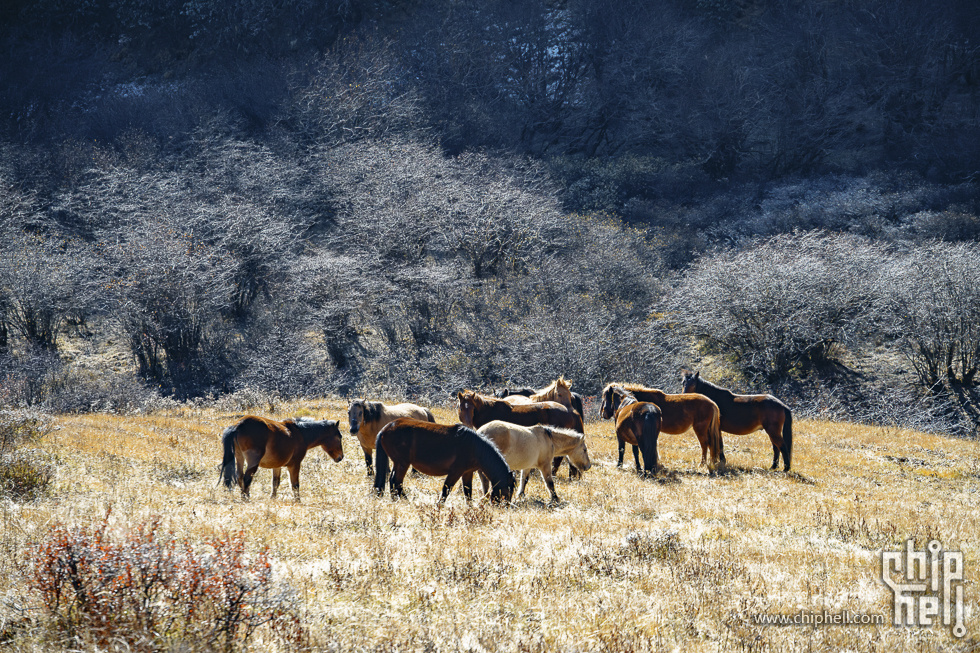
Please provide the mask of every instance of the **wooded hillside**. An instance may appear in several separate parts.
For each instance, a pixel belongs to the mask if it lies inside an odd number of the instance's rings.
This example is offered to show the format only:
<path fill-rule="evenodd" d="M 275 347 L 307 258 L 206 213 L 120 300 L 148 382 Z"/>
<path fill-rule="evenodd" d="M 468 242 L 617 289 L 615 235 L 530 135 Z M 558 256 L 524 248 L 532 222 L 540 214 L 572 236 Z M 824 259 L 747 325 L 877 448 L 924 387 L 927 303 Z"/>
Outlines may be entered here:
<path fill-rule="evenodd" d="M 892 422 L 959 433 L 975 433 L 980 336 L 978 169 L 980 164 L 980 12 L 973 3 L 720 0 L 513 2 L 129 0 L 11 0 L 0 9 L 0 403 L 70 411 L 137 409 L 160 401 L 239 392 L 281 397 L 356 393 L 443 398 L 461 387 L 538 383 L 564 373 L 587 395 L 613 377 L 676 389 L 679 366 L 692 366 L 737 388 L 780 392 L 805 414 Z"/>

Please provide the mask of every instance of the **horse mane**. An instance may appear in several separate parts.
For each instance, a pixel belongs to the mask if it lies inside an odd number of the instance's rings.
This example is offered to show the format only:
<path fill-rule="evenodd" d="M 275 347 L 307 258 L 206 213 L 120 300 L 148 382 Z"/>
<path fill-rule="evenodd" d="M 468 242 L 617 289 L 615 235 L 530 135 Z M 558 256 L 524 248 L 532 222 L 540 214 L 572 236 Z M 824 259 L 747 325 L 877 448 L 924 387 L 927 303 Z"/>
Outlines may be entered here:
<path fill-rule="evenodd" d="M 638 401 L 634 394 L 628 389 L 622 386 L 617 386 L 613 385 L 611 389 L 613 393 L 620 396 L 620 408 L 630 405 L 634 403 L 638 403 Z"/>
<path fill-rule="evenodd" d="M 483 470 L 491 480 L 494 485 L 509 478 L 513 481 L 510 468 L 499 449 L 494 443 L 471 428 L 458 424 L 456 428 L 456 436 L 473 441 L 475 455 Z"/>
<path fill-rule="evenodd" d="M 696 390 L 699 385 L 706 386 L 708 389 L 729 395 L 734 396 L 734 392 L 727 388 L 725 388 L 703 378 L 698 375 L 696 379 Z"/>
<path fill-rule="evenodd" d="M 365 400 L 361 400 L 362 405 L 363 407 L 364 421 L 367 422 L 375 421 L 381 417 L 384 406 L 382 402 L 369 401 Z"/>
<path fill-rule="evenodd" d="M 539 425 L 552 437 L 556 434 L 560 435 L 560 436 L 572 438 L 576 440 L 584 440 L 584 434 L 570 429 L 563 428 L 547 425 Z"/>

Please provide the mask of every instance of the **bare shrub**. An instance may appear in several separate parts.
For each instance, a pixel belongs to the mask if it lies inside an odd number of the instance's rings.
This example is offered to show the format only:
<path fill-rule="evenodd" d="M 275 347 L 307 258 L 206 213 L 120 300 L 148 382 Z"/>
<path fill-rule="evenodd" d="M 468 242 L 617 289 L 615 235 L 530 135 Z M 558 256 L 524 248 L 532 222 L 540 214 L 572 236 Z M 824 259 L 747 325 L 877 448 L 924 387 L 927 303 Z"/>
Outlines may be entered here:
<path fill-rule="evenodd" d="M 699 341 L 709 352 L 720 355 L 748 377 L 760 376 L 771 382 L 794 373 L 840 363 L 841 348 L 856 344 L 869 333 L 881 313 L 876 280 L 881 262 L 888 258 L 882 248 L 861 238 L 812 232 L 775 237 L 741 249 L 706 255 L 694 262 L 662 306 L 671 324 Z"/>
<path fill-rule="evenodd" d="M 975 421 L 980 422 L 980 412 L 975 391 L 980 363 L 980 289 L 976 277 L 980 264 L 980 248 L 974 243 L 953 243 L 933 242 L 896 257 L 886 269 L 889 324 L 898 340 L 900 351 L 909 362 L 922 386 L 937 394 L 952 392 L 962 396 Z"/>
<path fill-rule="evenodd" d="M 0 260 L 0 311 L 3 315 L 0 321 L 18 334 L 29 347 L 56 350 L 58 336 L 72 317 L 83 317 L 89 298 L 87 294 L 88 274 L 85 264 L 90 263 L 85 248 L 77 243 L 15 231 L 7 236 Z"/>
<path fill-rule="evenodd" d="M 118 538 L 110 535 L 108 515 L 93 526 L 69 527 L 61 525 L 52 526 L 29 552 L 28 585 L 42 605 L 52 627 L 75 644 L 93 644 L 101 648 L 121 641 L 132 650 L 235 650 L 245 647 L 258 629 L 265 627 L 294 645 L 305 641 L 305 632 L 289 598 L 273 583 L 271 562 L 265 549 L 252 556 L 245 555 L 245 537 L 242 532 L 209 538 L 203 547 L 196 547 L 163 530 L 159 516 L 142 523 Z"/>
<path fill-rule="evenodd" d="M 344 38 L 311 66 L 304 79 L 297 80 L 295 93 L 296 125 L 305 137 L 314 142 L 337 144 L 390 136 L 418 124 L 420 120 L 419 99 L 396 53 L 392 42 L 381 36 L 354 36 Z"/>

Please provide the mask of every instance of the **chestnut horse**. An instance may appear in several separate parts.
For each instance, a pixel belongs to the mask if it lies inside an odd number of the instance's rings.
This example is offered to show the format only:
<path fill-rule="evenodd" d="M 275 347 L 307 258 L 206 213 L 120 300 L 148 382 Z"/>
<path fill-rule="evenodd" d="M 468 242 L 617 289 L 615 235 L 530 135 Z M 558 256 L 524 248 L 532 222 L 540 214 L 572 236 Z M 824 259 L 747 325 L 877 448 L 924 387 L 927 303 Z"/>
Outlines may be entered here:
<path fill-rule="evenodd" d="M 622 455 L 623 443 L 628 443 L 634 446 L 634 454 L 638 449 L 643 452 L 644 466 L 643 473 L 647 475 L 655 473 L 659 467 L 659 461 L 657 443 L 663 420 L 661 411 L 656 404 L 648 402 L 639 402 L 632 393 L 619 386 L 608 386 L 611 393 L 609 400 L 609 410 L 615 417 L 617 438 L 620 443 L 620 451 Z M 638 457 L 636 471 L 641 472 Z M 606 407 L 606 393 L 602 407 Z"/>
<path fill-rule="evenodd" d="M 771 395 L 739 395 L 701 378 L 700 373 L 682 369 L 682 388 L 685 393 L 697 392 L 708 397 L 718 405 L 720 412 L 720 427 L 722 431 L 737 435 L 743 435 L 762 430 L 766 432 L 770 439 L 773 451 L 773 461 L 770 469 L 777 469 L 781 452 L 785 471 L 789 471 L 792 457 L 792 412 L 783 402 Z"/>
<path fill-rule="evenodd" d="M 680 434 L 692 427 L 702 447 L 702 465 L 708 464 L 709 469 L 724 467 L 726 461 L 723 449 L 723 442 L 720 429 L 720 413 L 717 405 L 706 396 L 698 394 L 667 394 L 660 390 L 636 384 L 613 383 L 606 386 L 602 396 L 601 416 L 605 419 L 613 417 L 612 406 L 613 385 L 631 392 L 638 401 L 653 403 L 659 408 L 662 414 L 661 433 Z M 711 462 L 707 462 L 707 452 L 711 450 Z"/>
<path fill-rule="evenodd" d="M 350 433 L 357 437 L 364 453 L 368 476 L 373 475 L 372 462 L 372 454 L 374 450 L 378 432 L 388 423 L 400 417 L 407 417 L 432 422 L 436 421 L 431 411 L 423 407 L 409 403 L 404 403 L 388 406 L 380 402 L 357 399 L 350 404 L 348 411 Z"/>
<path fill-rule="evenodd" d="M 531 471 L 535 468 L 539 469 L 550 492 L 552 504 L 557 504 L 559 500 L 554 487 L 552 462 L 555 457 L 568 456 L 570 463 L 580 470 L 587 471 L 591 466 L 584 435 L 575 431 L 542 425 L 526 427 L 498 420 L 494 420 L 480 427 L 478 432 L 496 445 L 513 471 L 522 473 L 518 498 L 523 497 Z M 464 476 L 464 485 L 472 480 Z M 487 480 L 483 478 L 485 492 L 487 488 Z"/>
<path fill-rule="evenodd" d="M 280 422 L 252 415 L 245 417 L 234 426 L 227 428 L 222 434 L 223 455 L 221 475 L 227 488 L 237 482 L 245 499 L 249 498 L 252 479 L 259 466 L 273 469 L 272 498 L 276 497 L 281 478 L 281 468 L 285 466 L 289 473 L 294 496 L 299 501 L 299 476 L 300 466 L 309 449 L 320 445 L 337 463 L 343 459 L 341 433 L 336 420 L 317 421 L 308 418 L 288 419 Z"/>
<path fill-rule="evenodd" d="M 462 425 L 445 425 L 409 418 L 398 418 L 388 424 L 379 432 L 376 443 L 376 471 L 374 487 L 379 496 L 384 494 L 386 483 L 390 485 L 392 499 L 405 496 L 402 483 L 410 466 L 429 476 L 446 476 L 439 503 L 444 503 L 455 483 L 467 473 L 472 478 L 473 471 L 480 471 L 490 479 L 492 486 L 490 497 L 493 503 L 511 500 L 515 484 L 513 475 L 504 458 L 496 446 L 472 429 Z M 472 483 L 463 489 L 468 503 L 471 499 Z M 392 468 L 389 474 L 389 458 Z"/>

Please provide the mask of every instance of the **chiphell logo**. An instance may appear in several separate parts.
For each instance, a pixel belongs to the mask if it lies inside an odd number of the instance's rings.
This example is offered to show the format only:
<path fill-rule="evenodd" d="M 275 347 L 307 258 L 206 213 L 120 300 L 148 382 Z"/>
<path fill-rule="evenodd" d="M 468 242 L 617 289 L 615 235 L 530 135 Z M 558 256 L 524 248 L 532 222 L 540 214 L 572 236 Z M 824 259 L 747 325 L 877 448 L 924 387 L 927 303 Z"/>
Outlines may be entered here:
<path fill-rule="evenodd" d="M 965 636 L 963 585 L 963 554 L 959 551 L 944 550 L 942 543 L 937 540 L 930 541 L 925 550 L 915 550 L 913 540 L 908 540 L 904 550 L 882 552 L 882 581 L 894 592 L 894 606 L 893 621 L 894 625 L 919 626 L 933 626 L 939 618 L 945 626 L 952 626 L 953 637 L 961 638 Z"/>

